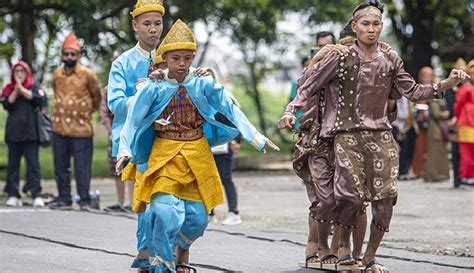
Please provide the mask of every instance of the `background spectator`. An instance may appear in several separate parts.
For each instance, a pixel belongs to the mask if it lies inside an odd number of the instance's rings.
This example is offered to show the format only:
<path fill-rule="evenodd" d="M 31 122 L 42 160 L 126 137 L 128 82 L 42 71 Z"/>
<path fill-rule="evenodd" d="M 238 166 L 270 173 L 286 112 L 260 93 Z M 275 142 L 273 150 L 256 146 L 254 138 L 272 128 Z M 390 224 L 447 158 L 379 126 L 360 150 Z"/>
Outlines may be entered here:
<path fill-rule="evenodd" d="M 8 116 L 6 124 L 5 138 L 8 148 L 7 184 L 6 191 L 9 197 L 6 203 L 7 206 L 20 207 L 22 206 L 21 196 L 19 190 L 19 183 L 20 163 L 23 155 L 26 159 L 27 171 L 26 184 L 29 186 L 25 187 L 26 191 L 30 191 L 33 198 L 33 206 L 38 207 L 43 207 L 44 203 L 41 194 L 41 178 L 39 158 L 39 144 L 37 130 L 37 123 L 36 112 L 41 111 L 41 107 L 46 94 L 34 81 L 30 66 L 25 62 L 21 61 L 13 66 L 10 83 L 2 90 L 3 104 L 4 108 L 8 111 Z"/>
<path fill-rule="evenodd" d="M 89 69 L 79 64 L 80 52 L 80 45 L 75 35 L 71 33 L 62 45 L 61 54 L 64 65 L 55 71 L 53 77 L 53 86 L 55 97 L 55 108 L 52 120 L 53 124 L 53 149 L 56 181 L 58 190 L 58 199 L 49 206 L 53 209 L 68 209 L 72 206 L 70 169 L 71 155 L 74 159 L 74 170 L 81 209 L 89 209 L 91 199 L 89 195 L 93 142 L 92 138 L 93 132 L 91 121 L 92 113 L 98 109 L 101 101 L 101 93 L 97 76 Z"/>

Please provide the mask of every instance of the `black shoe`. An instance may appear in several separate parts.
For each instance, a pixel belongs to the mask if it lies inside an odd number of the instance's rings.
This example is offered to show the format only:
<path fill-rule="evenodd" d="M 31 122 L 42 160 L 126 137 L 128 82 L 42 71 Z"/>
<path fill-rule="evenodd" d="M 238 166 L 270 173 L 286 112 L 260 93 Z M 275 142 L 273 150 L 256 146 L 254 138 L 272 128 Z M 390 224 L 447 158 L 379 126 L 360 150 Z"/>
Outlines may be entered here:
<path fill-rule="evenodd" d="M 124 212 L 125 210 L 125 206 L 124 208 L 121 204 L 117 203 L 117 204 L 112 205 L 105 208 L 104 207 L 104 211 L 109 212 Z"/>
<path fill-rule="evenodd" d="M 72 210 L 72 203 L 67 203 L 59 201 L 54 201 L 48 205 L 49 208 L 53 210 Z"/>

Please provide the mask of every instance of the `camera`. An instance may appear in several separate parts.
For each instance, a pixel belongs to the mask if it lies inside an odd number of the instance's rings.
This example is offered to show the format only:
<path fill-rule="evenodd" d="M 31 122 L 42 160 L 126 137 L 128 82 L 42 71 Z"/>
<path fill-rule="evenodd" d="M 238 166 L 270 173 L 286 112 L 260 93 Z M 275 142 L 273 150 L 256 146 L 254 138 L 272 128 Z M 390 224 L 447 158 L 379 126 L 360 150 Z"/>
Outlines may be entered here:
<path fill-rule="evenodd" d="M 314 47 L 310 49 L 310 56 L 313 57 L 319 52 L 320 48 L 318 47 Z"/>

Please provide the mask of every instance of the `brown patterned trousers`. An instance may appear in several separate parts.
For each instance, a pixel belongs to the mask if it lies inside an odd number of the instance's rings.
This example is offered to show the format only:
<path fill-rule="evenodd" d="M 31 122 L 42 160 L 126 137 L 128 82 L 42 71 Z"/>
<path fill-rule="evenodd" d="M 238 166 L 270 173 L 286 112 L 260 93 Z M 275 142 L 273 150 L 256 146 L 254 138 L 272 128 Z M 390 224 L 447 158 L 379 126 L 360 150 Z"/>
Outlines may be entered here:
<path fill-rule="evenodd" d="M 346 133 L 337 133 L 334 139 L 324 139 L 318 146 L 317 152 L 309 157 L 309 165 L 316 187 L 318 203 L 312 211 L 312 216 L 320 222 L 334 223 L 344 228 L 356 228 L 355 222 L 357 214 L 363 212 L 367 203 L 371 202 L 374 226 L 388 233 L 393 211 L 393 207 L 396 203 L 398 191 L 397 181 L 399 162 L 399 155 L 397 146 L 390 131 L 354 131 Z"/>

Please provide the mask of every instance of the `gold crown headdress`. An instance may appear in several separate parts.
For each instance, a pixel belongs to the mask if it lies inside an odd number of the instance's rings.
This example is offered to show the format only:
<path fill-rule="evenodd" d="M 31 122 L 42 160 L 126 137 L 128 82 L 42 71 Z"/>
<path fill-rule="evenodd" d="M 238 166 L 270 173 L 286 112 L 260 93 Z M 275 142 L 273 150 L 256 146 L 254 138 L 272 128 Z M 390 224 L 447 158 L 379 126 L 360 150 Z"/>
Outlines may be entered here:
<path fill-rule="evenodd" d="M 467 65 L 464 59 L 462 58 L 458 58 L 456 62 L 454 63 L 453 68 L 453 69 L 464 70 L 465 70 Z"/>
<path fill-rule="evenodd" d="M 137 0 L 137 2 L 132 12 L 130 13 L 132 16 L 134 18 L 144 13 L 151 12 L 158 12 L 162 14 L 163 16 L 165 13 L 165 9 L 163 4 L 163 0 Z"/>
<path fill-rule="evenodd" d="M 178 19 L 173 25 L 166 36 L 163 40 L 161 47 L 162 54 L 172 51 L 179 50 L 189 50 L 196 51 L 197 45 L 195 37 L 192 31 L 182 20 Z"/>
<path fill-rule="evenodd" d="M 474 73 L 474 59 L 472 59 L 466 66 L 465 72 L 470 74 Z"/>

